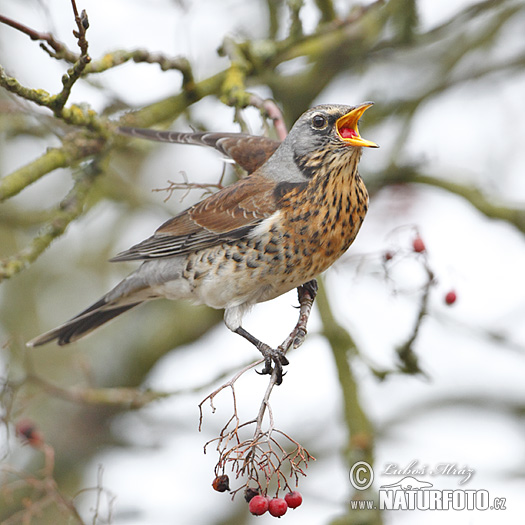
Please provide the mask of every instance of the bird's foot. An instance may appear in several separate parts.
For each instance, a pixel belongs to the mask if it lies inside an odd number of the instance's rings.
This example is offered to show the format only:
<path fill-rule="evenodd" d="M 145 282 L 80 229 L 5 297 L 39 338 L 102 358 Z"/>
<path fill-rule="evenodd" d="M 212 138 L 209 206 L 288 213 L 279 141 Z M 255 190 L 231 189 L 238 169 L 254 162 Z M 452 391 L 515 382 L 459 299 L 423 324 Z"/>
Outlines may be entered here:
<path fill-rule="evenodd" d="M 283 366 L 290 364 L 284 353 L 289 349 L 285 346 L 281 346 L 275 349 L 257 339 L 243 328 L 239 327 L 234 331 L 252 343 L 260 351 L 264 358 L 265 365 L 259 374 L 263 375 L 276 373 L 276 384 L 279 385 L 282 383 L 282 379 L 285 374 L 283 372 Z"/>
<path fill-rule="evenodd" d="M 262 370 L 256 372 L 262 375 L 271 374 L 276 373 L 276 384 L 280 385 L 285 374 L 283 371 L 283 366 L 289 365 L 289 362 L 281 348 L 274 349 L 263 343 L 256 346 L 263 355 L 265 364 Z"/>

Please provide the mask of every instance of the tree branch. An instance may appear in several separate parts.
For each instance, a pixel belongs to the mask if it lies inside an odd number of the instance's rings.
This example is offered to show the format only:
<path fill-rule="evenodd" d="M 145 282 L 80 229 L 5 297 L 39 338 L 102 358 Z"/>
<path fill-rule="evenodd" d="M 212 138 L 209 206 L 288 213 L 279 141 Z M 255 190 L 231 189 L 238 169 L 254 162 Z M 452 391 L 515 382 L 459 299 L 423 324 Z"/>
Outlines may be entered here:
<path fill-rule="evenodd" d="M 72 160 L 65 148 L 54 148 L 48 150 L 45 154 L 8 175 L 0 179 L 0 202 L 14 196 L 46 174 L 58 168 L 69 166 Z"/>
<path fill-rule="evenodd" d="M 9 26 L 25 34 L 31 38 L 31 40 L 35 41 L 39 40 L 45 42 L 54 51 L 50 51 L 43 43 L 41 46 L 51 57 L 58 59 L 62 59 L 73 64 L 79 59 L 79 55 L 70 51 L 65 44 L 55 39 L 53 35 L 49 33 L 39 32 L 32 29 L 20 23 L 0 14 L 0 22 Z"/>
<path fill-rule="evenodd" d="M 374 460 L 374 428 L 359 400 L 358 386 L 354 376 L 350 362 L 350 357 L 357 352 L 357 347 L 350 334 L 336 321 L 330 306 L 323 281 L 319 278 L 319 288 L 316 303 L 320 313 L 323 326 L 322 332 L 330 345 L 337 370 L 342 393 L 344 412 L 344 418 L 349 435 L 346 447 L 346 457 L 349 468 L 358 461 L 364 461 L 373 466 Z M 366 519 L 359 523 L 370 525 L 378 525 L 382 523 L 382 518 L 378 511 L 367 511 Z M 361 492 L 363 499 L 372 499 L 372 489 L 367 489 L 368 492 Z"/>
<path fill-rule="evenodd" d="M 177 70 L 181 72 L 183 77 L 183 89 L 187 92 L 192 92 L 195 81 L 192 70 L 191 65 L 187 59 L 183 57 L 168 57 L 160 53 L 153 53 L 143 49 L 139 49 L 131 51 L 119 50 L 107 54 L 98 60 L 92 62 L 86 66 L 85 74 L 97 73 L 101 73 L 130 61 L 138 63 L 158 64 L 162 71 Z"/>
<path fill-rule="evenodd" d="M 51 218 L 43 228 L 40 234 L 34 238 L 31 244 L 17 254 L 7 258 L 0 260 L 0 281 L 6 278 L 10 278 L 25 268 L 37 258 L 51 243 L 55 239 L 63 234 L 70 223 L 81 215 L 90 189 L 96 177 L 100 171 L 100 159 L 89 164 L 78 177 L 72 189 L 56 208 Z"/>
<path fill-rule="evenodd" d="M 68 108 L 62 107 L 69 95 L 69 91 L 72 85 L 70 79 L 66 83 L 69 87 L 65 87 L 63 91 L 57 95 L 51 95 L 46 91 L 42 89 L 33 89 L 23 86 L 14 78 L 7 75 L 4 70 L 0 65 L 0 86 L 17 95 L 38 105 L 49 109 L 59 118 L 68 124 L 86 127 L 91 130 L 99 132 L 103 136 L 107 136 L 107 124 L 92 110 L 73 105 Z"/>
<path fill-rule="evenodd" d="M 373 436 L 373 427 L 362 408 L 358 397 L 357 386 L 348 359 L 357 352 L 357 347 L 349 332 L 336 321 L 330 306 L 323 280 L 318 279 L 319 287 L 316 302 L 323 326 L 322 331 L 329 343 L 333 353 L 343 391 L 344 414 L 346 423 L 351 435 L 366 434 L 372 442 Z M 371 460 L 372 448 L 369 452 Z"/>

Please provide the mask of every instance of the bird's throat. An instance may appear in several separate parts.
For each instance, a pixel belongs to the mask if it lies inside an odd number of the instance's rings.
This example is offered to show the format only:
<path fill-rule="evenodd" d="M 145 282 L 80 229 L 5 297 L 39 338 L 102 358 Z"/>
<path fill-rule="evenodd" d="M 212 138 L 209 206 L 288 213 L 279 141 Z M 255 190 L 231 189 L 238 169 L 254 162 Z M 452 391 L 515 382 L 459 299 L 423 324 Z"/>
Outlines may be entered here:
<path fill-rule="evenodd" d="M 286 210 L 287 223 L 282 230 L 291 232 L 302 247 L 302 255 L 309 260 L 309 274 L 312 278 L 326 269 L 346 251 L 355 239 L 368 209 L 368 192 L 357 170 L 358 156 L 347 163 L 334 164 L 327 169 L 319 170 L 305 186 L 296 188 L 282 198 L 282 205 Z"/>

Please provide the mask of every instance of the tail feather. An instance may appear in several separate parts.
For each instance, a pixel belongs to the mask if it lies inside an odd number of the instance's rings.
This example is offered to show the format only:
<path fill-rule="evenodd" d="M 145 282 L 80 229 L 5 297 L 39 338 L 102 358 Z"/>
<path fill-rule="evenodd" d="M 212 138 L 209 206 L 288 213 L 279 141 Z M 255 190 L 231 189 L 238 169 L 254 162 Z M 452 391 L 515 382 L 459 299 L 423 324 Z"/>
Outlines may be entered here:
<path fill-rule="evenodd" d="M 58 327 L 35 338 L 27 343 L 27 346 L 34 347 L 43 345 L 52 341 L 57 340 L 58 345 L 65 345 L 75 341 L 81 338 L 105 323 L 136 306 L 142 303 L 142 301 L 124 304 L 116 304 L 113 308 L 103 298 L 95 303 L 75 317 Z"/>
<path fill-rule="evenodd" d="M 59 345 L 65 345 L 75 341 L 116 317 L 142 303 L 163 296 L 155 292 L 152 286 L 179 279 L 185 262 L 184 258 L 171 258 L 164 261 L 159 260 L 145 262 L 134 272 L 129 275 L 99 300 L 76 316 L 60 326 L 35 338 L 26 344 L 31 347 L 43 345 L 49 342 L 56 340 Z"/>
<path fill-rule="evenodd" d="M 192 132 L 187 133 L 174 131 L 165 131 L 128 127 L 119 127 L 118 132 L 124 135 L 161 142 L 207 146 L 215 149 L 230 158 L 249 173 L 253 173 L 257 169 L 264 164 L 280 145 L 280 141 L 261 136 L 253 136 L 248 134 L 238 133 Z"/>

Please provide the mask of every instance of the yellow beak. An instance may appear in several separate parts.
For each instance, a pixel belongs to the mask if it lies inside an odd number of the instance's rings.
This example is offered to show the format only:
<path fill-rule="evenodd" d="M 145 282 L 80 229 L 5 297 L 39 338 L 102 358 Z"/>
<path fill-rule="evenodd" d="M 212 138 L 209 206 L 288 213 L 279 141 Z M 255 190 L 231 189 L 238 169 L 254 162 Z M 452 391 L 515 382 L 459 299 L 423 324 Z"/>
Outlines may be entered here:
<path fill-rule="evenodd" d="M 373 142 L 362 138 L 359 133 L 358 128 L 358 121 L 366 110 L 374 104 L 370 102 L 366 102 L 356 107 L 349 113 L 341 117 L 336 121 L 336 125 L 339 135 L 344 142 L 355 147 L 369 147 L 378 148 L 379 146 Z"/>

